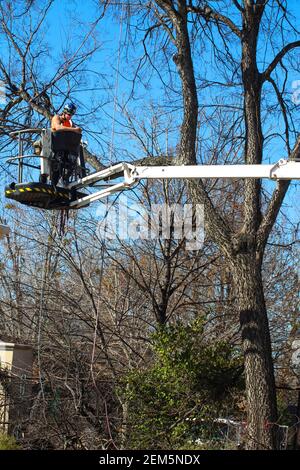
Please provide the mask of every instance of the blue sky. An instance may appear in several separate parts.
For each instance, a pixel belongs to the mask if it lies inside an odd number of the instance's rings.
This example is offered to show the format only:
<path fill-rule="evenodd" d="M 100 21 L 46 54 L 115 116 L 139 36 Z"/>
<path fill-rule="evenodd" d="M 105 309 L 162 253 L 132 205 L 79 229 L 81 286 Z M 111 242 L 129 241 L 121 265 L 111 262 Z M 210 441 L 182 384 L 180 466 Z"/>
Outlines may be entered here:
<path fill-rule="evenodd" d="M 134 58 L 131 62 L 127 63 L 123 43 L 126 33 L 126 24 L 118 18 L 109 15 L 100 21 L 93 32 L 101 45 L 98 51 L 93 57 L 89 64 L 89 72 L 88 83 L 81 87 L 71 96 L 79 104 L 78 119 L 86 130 L 99 131 L 97 138 L 93 138 L 93 134 L 85 132 L 85 137 L 93 151 L 110 161 L 142 157 L 141 149 L 136 140 L 117 124 L 123 119 L 118 106 L 126 103 L 131 87 L 128 78 L 132 77 L 135 61 L 141 52 L 140 46 L 136 46 Z M 99 14 L 97 1 L 91 0 L 55 0 L 47 17 L 47 29 L 45 38 L 50 46 L 54 63 L 63 49 L 75 49 L 85 35 L 87 24 L 91 24 Z M 158 109 L 165 99 L 163 90 L 156 73 L 152 72 L 148 82 L 144 79 L 145 85 L 140 85 L 134 101 L 128 104 L 128 109 L 138 118 L 144 121 L 145 126 L 149 129 L 153 123 L 150 113 L 153 102 L 153 109 Z M 299 218 L 299 210 L 296 201 L 297 196 L 293 184 L 285 203 L 291 207 L 288 211 L 292 219 Z M 268 148 L 266 154 L 266 161 L 276 161 L 285 155 L 285 150 L 278 141 L 274 146 Z M 205 90 L 199 94 L 199 104 L 209 104 L 211 99 L 215 99 L 213 89 L 208 94 Z M 213 80 L 215 72 L 210 63 L 210 55 L 206 51 L 205 62 L 205 73 Z M 299 0 L 289 0 L 288 5 L 299 19 Z M 49 61 L 45 61 L 43 71 L 46 75 L 56 65 Z M 95 119 L 83 115 L 91 108 L 92 103 L 95 109 Z M 169 132 L 168 141 L 170 145 L 175 145 L 175 133 Z M 296 73 L 289 77 L 289 87 L 292 93 L 292 81 L 300 78 Z M 180 123 L 180 111 L 170 115 L 175 122 Z M 162 128 L 161 145 L 163 152 L 166 139 L 165 133 Z M 55 106 L 59 107 L 61 101 L 58 96 Z M 101 78 L 96 77 L 94 72 L 101 73 Z M 268 63 L 268 53 L 265 58 Z M 119 12 L 123 9 L 119 5 Z M 205 128 L 202 135 L 206 134 Z M 116 153 L 112 150 L 119 149 Z"/>
<path fill-rule="evenodd" d="M 103 18 L 98 24 L 93 31 L 100 45 L 99 51 L 95 54 L 89 64 L 89 84 L 83 92 L 84 86 L 71 95 L 79 105 L 78 118 L 84 127 L 96 130 L 100 127 L 102 133 L 98 138 L 100 145 L 99 149 L 92 137 L 87 136 L 95 151 L 106 153 L 114 143 L 125 151 L 139 151 L 135 144 L 135 140 L 131 139 L 130 146 L 124 146 L 124 136 L 117 122 L 122 119 L 118 105 L 124 105 L 127 101 L 131 88 L 130 78 L 134 76 L 134 69 L 137 59 L 142 53 L 140 46 L 135 45 L 135 50 L 131 57 L 131 62 L 126 62 L 124 44 L 126 32 L 126 22 L 110 15 Z M 94 0 L 81 1 L 77 0 L 55 0 L 47 17 L 47 39 L 52 49 L 53 55 L 57 56 L 63 49 L 75 49 L 82 39 L 88 24 L 92 24 L 99 14 L 98 2 Z M 151 101 L 154 107 L 164 102 L 165 94 L 157 73 L 148 71 L 150 75 L 149 81 L 143 85 L 140 83 L 134 100 L 128 104 L 128 110 L 134 110 L 135 115 L 140 115 L 151 127 L 151 117 L 143 112 Z M 211 62 L 212 54 L 208 47 L 201 63 L 202 75 L 213 80 L 217 71 Z M 208 106 L 215 97 L 215 93 L 220 93 L 220 89 L 213 88 L 199 93 L 199 104 Z M 276 161 L 283 156 L 284 149 L 277 143 L 276 149 L 273 142 L 271 152 L 266 153 L 266 161 Z M 96 122 L 92 124 L 91 119 L 85 119 L 84 115 L 91 107 L 91 103 L 95 104 L 97 112 Z M 289 6 L 299 18 L 299 3 L 295 0 L 289 0 Z M 262 41 L 261 48 L 265 63 L 269 62 L 272 58 Z M 292 82 L 299 79 L 296 73 L 290 75 L 288 87 L 292 95 Z M 54 64 L 45 62 L 44 66 L 46 71 L 51 69 Z M 168 140 L 175 146 L 177 136 L 172 142 L 172 133 L 169 132 Z M 178 121 L 180 114 L 177 112 L 172 114 L 173 119 Z M 179 83 L 174 71 L 173 81 L 179 88 Z M 93 72 L 102 73 L 101 79 L 95 76 Z M 58 108 L 61 102 L 58 97 L 55 104 Z M 243 105 L 241 95 L 237 106 Z M 234 103 L 235 98 L 226 97 Z M 122 133 L 118 139 L 118 131 Z M 178 104 L 181 104 L 178 96 Z M 120 155 L 115 156 L 118 160 Z M 122 7 L 118 6 L 120 12 Z"/>

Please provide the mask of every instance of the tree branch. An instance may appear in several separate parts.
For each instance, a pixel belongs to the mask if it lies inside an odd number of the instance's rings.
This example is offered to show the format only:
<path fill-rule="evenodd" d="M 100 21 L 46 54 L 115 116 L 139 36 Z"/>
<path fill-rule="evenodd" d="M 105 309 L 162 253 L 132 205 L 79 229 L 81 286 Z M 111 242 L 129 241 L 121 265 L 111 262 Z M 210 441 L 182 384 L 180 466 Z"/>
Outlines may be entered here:
<path fill-rule="evenodd" d="M 287 44 L 275 57 L 268 67 L 267 68 L 262 74 L 262 81 L 264 81 L 268 79 L 275 68 L 278 64 L 289 51 L 297 47 L 300 47 L 300 41 L 295 41 L 295 42 Z"/>
<path fill-rule="evenodd" d="M 38 113 L 44 116 L 46 119 L 51 120 L 51 116 L 52 117 L 49 111 L 44 107 L 35 103 L 34 100 L 26 90 L 21 90 L 23 91 L 19 91 L 19 96 L 30 105 L 31 108 Z"/>
<path fill-rule="evenodd" d="M 156 4 L 167 14 L 168 14 L 170 18 L 172 21 L 173 22 L 181 18 L 179 14 L 173 6 L 172 4 L 173 3 L 168 0 L 156 0 Z"/>
<path fill-rule="evenodd" d="M 239 11 L 244 12 L 244 10 L 242 6 L 238 3 L 238 0 L 233 0 L 233 2 L 236 7 Z"/>
<path fill-rule="evenodd" d="M 287 116 L 287 112 L 284 100 L 282 94 L 283 93 L 280 93 L 279 89 L 275 81 L 270 77 L 269 76 L 268 80 L 272 85 L 274 89 L 277 96 L 278 101 L 281 108 L 283 117 L 285 124 L 285 132 L 286 142 L 288 154 L 291 152 L 289 138 L 289 125 Z"/>
<path fill-rule="evenodd" d="M 202 8 L 196 7 L 191 5 L 189 6 L 188 7 L 188 11 L 192 13 L 198 14 L 203 17 L 206 21 L 208 21 L 212 19 L 216 21 L 217 23 L 221 23 L 229 27 L 234 34 L 241 38 L 242 34 L 240 30 L 231 19 L 222 14 L 211 9 L 208 5 Z"/>
<path fill-rule="evenodd" d="M 273 194 L 268 208 L 263 218 L 257 233 L 257 251 L 262 254 L 263 252 L 269 236 L 275 222 L 280 209 L 284 198 L 290 184 L 290 181 L 280 181 L 276 189 Z M 300 135 L 297 141 L 292 152 L 289 156 L 289 160 L 297 160 L 300 156 Z"/>
<path fill-rule="evenodd" d="M 86 148 L 84 146 L 83 151 L 84 160 L 92 166 L 96 171 L 100 171 L 108 167 L 102 164 L 99 158 L 93 154 Z"/>

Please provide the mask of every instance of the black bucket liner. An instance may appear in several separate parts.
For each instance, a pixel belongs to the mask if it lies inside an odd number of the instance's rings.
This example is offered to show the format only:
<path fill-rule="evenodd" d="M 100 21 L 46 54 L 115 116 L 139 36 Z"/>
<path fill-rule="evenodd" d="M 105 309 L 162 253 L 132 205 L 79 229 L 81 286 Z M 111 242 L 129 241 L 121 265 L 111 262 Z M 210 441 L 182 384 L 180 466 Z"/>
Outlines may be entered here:
<path fill-rule="evenodd" d="M 57 152 L 61 151 L 68 152 L 74 154 L 79 154 L 80 148 L 81 137 L 82 137 L 80 133 L 69 131 L 56 131 L 51 133 L 52 140 L 51 147 L 53 152 Z"/>

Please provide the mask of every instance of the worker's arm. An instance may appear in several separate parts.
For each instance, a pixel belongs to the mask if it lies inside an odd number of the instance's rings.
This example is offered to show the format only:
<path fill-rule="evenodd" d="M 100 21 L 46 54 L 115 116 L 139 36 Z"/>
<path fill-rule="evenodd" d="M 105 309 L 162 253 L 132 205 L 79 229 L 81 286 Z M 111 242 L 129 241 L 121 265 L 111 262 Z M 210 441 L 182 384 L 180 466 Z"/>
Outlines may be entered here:
<path fill-rule="evenodd" d="M 63 127 L 61 123 L 60 118 L 58 115 L 56 115 L 52 118 L 51 123 L 51 130 L 56 131 Z"/>
<path fill-rule="evenodd" d="M 54 131 L 67 131 L 76 132 L 81 134 L 82 133 L 82 129 L 78 127 L 67 127 L 60 125 L 60 127 L 56 128 L 51 127 L 51 130 Z"/>
<path fill-rule="evenodd" d="M 51 123 L 51 130 L 54 131 L 70 131 L 75 132 L 82 133 L 82 129 L 79 127 L 66 127 L 62 125 L 59 115 L 56 115 L 52 118 Z"/>
<path fill-rule="evenodd" d="M 76 132 L 82 133 L 82 129 L 75 124 L 73 122 L 73 126 L 75 126 L 69 129 L 72 130 Z"/>

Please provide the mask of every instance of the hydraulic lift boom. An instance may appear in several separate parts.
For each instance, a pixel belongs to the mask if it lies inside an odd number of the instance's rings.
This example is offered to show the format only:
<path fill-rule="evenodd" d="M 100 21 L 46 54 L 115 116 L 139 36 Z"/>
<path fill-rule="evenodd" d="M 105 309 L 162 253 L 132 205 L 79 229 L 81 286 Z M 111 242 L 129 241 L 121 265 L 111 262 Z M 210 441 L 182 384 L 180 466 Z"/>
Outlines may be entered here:
<path fill-rule="evenodd" d="M 84 158 L 84 147 L 81 141 L 81 134 L 63 131 L 53 132 L 49 129 L 23 129 L 12 133 L 12 137 L 18 138 L 18 155 L 9 159 L 8 162 L 18 166 L 18 180 L 10 183 L 5 189 L 5 197 L 29 206 L 45 209 L 76 209 L 86 206 L 93 202 L 117 192 L 132 188 L 142 179 L 185 179 L 224 178 L 237 179 L 246 178 L 278 180 L 285 180 L 300 179 L 300 161 L 280 159 L 276 164 L 260 164 L 190 165 L 144 166 L 135 165 L 125 162 L 119 163 L 94 173 L 87 174 Z M 30 140 L 32 134 L 38 134 L 40 140 L 34 142 L 35 155 L 24 155 L 23 150 Z M 23 181 L 23 170 L 29 168 L 40 171 L 39 177 L 32 181 Z M 32 165 L 30 158 L 40 158 L 40 165 Z M 79 190 L 92 187 L 95 191 L 90 194 Z M 39 152 L 35 153 L 37 145 L 39 145 Z M 99 181 L 101 185 L 100 191 L 99 188 Z"/>
<path fill-rule="evenodd" d="M 292 161 L 281 159 L 275 164 L 267 164 L 247 165 L 243 164 L 233 165 L 212 165 L 144 166 L 137 166 L 127 163 L 120 163 L 95 173 L 91 174 L 72 183 L 67 187 L 70 189 L 78 189 L 90 186 L 100 181 L 109 181 L 116 179 L 123 178 L 123 180 L 115 184 L 111 184 L 103 189 L 92 194 L 83 197 L 71 202 L 69 207 L 78 208 L 117 192 L 133 187 L 139 180 L 146 179 L 192 179 L 215 178 L 228 178 L 232 179 L 249 178 L 261 179 L 262 178 L 267 178 L 271 180 L 283 180 L 300 179 L 300 162 Z"/>

